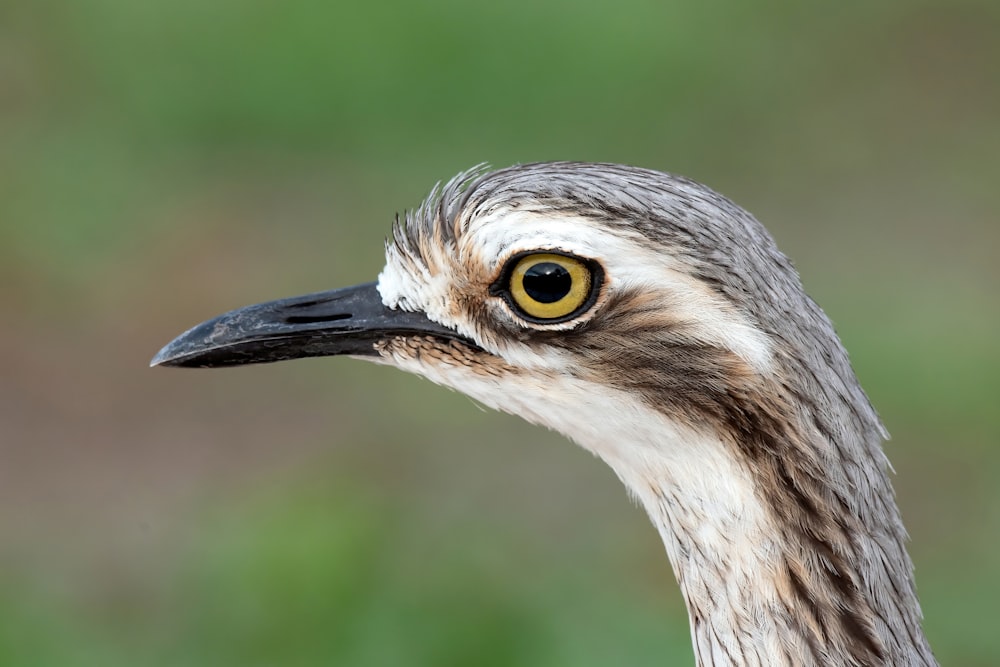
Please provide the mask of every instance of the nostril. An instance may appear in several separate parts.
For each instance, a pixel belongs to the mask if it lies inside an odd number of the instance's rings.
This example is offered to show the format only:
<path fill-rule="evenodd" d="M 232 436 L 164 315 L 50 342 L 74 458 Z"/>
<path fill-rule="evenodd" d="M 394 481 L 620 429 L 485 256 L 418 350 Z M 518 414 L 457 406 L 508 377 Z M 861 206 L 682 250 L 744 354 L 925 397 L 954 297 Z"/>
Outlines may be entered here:
<path fill-rule="evenodd" d="M 310 316 L 308 315 L 290 316 L 285 319 L 286 323 L 291 324 L 306 324 L 330 322 L 349 319 L 353 316 L 349 313 L 333 313 L 335 314 Z"/>

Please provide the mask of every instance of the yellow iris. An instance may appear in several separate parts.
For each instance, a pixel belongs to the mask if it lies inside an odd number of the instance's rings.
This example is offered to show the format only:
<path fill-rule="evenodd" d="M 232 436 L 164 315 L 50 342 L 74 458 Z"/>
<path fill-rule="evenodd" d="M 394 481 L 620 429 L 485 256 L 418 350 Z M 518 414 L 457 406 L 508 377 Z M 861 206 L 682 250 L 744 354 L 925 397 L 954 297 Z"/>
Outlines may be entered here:
<path fill-rule="evenodd" d="M 583 261 L 569 256 L 547 253 L 525 255 L 518 260 L 510 275 L 509 292 L 515 304 L 529 317 L 546 320 L 563 318 L 573 313 L 583 305 L 589 296 L 591 285 L 591 271 Z"/>

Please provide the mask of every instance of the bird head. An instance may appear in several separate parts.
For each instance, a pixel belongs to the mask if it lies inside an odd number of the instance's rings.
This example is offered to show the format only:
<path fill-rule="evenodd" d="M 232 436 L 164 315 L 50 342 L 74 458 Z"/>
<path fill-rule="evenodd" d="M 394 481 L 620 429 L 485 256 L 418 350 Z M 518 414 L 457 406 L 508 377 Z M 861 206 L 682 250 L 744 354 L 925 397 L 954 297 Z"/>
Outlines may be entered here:
<path fill-rule="evenodd" d="M 790 300 L 802 300 L 797 277 L 762 227 L 748 214 L 702 185 L 657 172 L 614 165 L 546 162 L 492 172 L 468 171 L 435 189 L 422 205 L 398 220 L 386 245 L 386 264 L 377 282 L 237 309 L 193 328 L 162 349 L 153 365 L 210 367 L 268 362 L 301 357 L 346 354 L 396 366 L 466 393 L 487 404 L 573 435 L 582 414 L 602 415 L 601 399 L 621 391 L 687 425 L 721 417 L 733 397 L 782 374 L 774 349 L 795 342 L 795 328 L 773 307 L 771 292 Z M 785 308 L 796 318 L 794 303 Z"/>

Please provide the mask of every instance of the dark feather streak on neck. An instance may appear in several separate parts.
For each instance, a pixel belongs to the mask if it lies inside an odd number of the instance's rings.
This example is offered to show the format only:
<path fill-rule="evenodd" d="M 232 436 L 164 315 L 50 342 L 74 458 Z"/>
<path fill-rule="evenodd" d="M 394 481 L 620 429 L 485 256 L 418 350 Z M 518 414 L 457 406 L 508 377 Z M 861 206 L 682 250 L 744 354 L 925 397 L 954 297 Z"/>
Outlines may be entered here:
<path fill-rule="evenodd" d="M 746 371 L 744 363 L 729 352 L 704 347 L 699 355 L 703 362 L 715 367 L 732 367 L 727 377 L 733 378 L 724 392 L 705 391 L 697 401 L 688 403 L 687 410 L 698 410 L 723 433 L 727 433 L 757 481 L 757 491 L 785 534 L 783 541 L 791 547 L 784 556 L 787 581 L 795 599 L 788 611 L 791 618 L 808 609 L 815 619 L 818 635 L 800 620 L 798 624 L 804 638 L 818 663 L 829 661 L 831 648 L 836 655 L 845 652 L 859 665 L 882 665 L 887 652 L 874 626 L 877 613 L 865 592 L 865 583 L 854 564 L 860 557 L 856 536 L 867 529 L 829 484 L 831 478 L 795 416 L 798 412 L 791 398 Z"/>

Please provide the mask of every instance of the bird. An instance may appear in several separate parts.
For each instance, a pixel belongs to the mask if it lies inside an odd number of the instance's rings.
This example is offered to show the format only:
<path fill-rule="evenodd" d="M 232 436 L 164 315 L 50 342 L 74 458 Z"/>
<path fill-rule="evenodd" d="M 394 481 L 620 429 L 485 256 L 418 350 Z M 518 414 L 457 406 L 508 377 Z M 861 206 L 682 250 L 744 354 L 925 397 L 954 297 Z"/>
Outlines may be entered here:
<path fill-rule="evenodd" d="M 468 395 L 477 402 L 561 433 L 608 464 L 657 529 L 686 604 L 698 666 L 937 665 L 924 632 L 906 534 L 891 484 L 883 442 L 889 436 L 862 388 L 829 318 L 806 293 L 796 270 L 760 221 L 721 194 L 688 178 L 643 168 L 604 163 L 543 162 L 491 170 L 482 164 L 434 187 L 420 206 L 397 216 L 386 244 L 386 263 L 374 282 L 244 307 L 211 319 L 178 336 L 153 358 L 152 366 L 220 367 L 342 354 L 402 369 Z"/>

